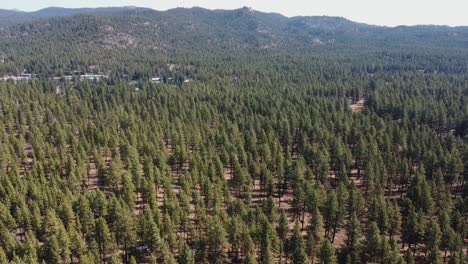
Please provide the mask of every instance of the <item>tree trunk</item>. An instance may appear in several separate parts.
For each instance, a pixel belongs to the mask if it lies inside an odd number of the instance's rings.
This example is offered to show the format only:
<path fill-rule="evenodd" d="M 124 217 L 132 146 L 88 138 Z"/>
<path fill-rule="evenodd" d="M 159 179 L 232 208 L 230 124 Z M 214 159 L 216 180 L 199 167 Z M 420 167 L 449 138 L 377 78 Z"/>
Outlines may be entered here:
<path fill-rule="evenodd" d="M 127 242 L 128 241 L 124 240 L 124 254 L 123 256 L 124 260 L 124 264 L 128 264 L 128 260 L 127 247 Z"/>
<path fill-rule="evenodd" d="M 333 244 L 335 237 L 338 224 L 338 217 L 337 215 L 335 221 L 334 225 L 332 239 L 331 241 Z"/>
<path fill-rule="evenodd" d="M 280 187 L 278 184 L 278 208 L 281 208 L 281 195 L 282 197 Z"/>
<path fill-rule="evenodd" d="M 279 263 L 282 263 L 282 253 L 283 249 L 282 251 L 283 247 L 284 246 L 280 246 L 279 259 Z"/>
<path fill-rule="evenodd" d="M 391 198 L 392 194 L 392 183 L 391 185 L 392 181 L 392 176 L 390 176 L 387 180 L 387 188 L 389 191 L 389 195 Z"/>
<path fill-rule="evenodd" d="M 304 228 L 305 216 L 305 211 L 306 205 L 304 201 L 303 204 L 302 212 L 301 227 L 301 232 Z"/>

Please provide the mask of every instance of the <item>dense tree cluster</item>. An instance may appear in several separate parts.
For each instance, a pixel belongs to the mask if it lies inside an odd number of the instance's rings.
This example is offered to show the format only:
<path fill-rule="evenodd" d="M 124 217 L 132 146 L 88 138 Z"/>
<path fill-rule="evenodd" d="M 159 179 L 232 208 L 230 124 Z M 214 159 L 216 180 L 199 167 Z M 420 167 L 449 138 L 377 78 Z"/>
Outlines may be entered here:
<path fill-rule="evenodd" d="M 352 71 L 373 73 L 383 69 L 394 72 L 415 70 L 431 72 L 468 73 L 467 60 L 468 27 L 421 26 L 407 27 L 382 27 L 363 24 L 336 17 L 287 17 L 277 14 L 264 13 L 244 8 L 233 10 L 208 10 L 200 8 L 179 8 L 160 12 L 143 8 L 59 9 L 52 8 L 30 13 L 0 10 L 0 76 L 7 74 L 19 74 L 24 70 L 47 77 L 64 75 L 72 71 L 83 71 L 109 73 L 131 79 L 140 79 L 160 73 L 163 65 L 182 62 L 187 66 L 193 63 L 208 64 L 215 68 L 238 57 L 253 58 L 259 55 L 270 56 L 277 54 L 303 59 L 319 54 L 340 64 L 346 64 L 355 58 L 359 58 Z M 191 67 L 184 67 L 182 71 L 192 71 Z"/>
<path fill-rule="evenodd" d="M 407 72 L 401 75 L 357 73 L 322 62 L 322 66 L 302 64 L 292 71 L 281 69 L 290 65 L 287 61 L 268 66 L 269 59 L 252 64 L 248 61 L 235 69 L 225 63 L 218 77 L 205 75 L 197 82 L 175 86 L 142 82 L 132 84 L 115 78 L 101 83 L 84 82 L 61 84 L 41 80 L 24 83 L 0 82 L 1 127 L 0 164 L 0 257 L 3 263 L 147 263 L 274 263 L 278 261 L 294 263 L 409 263 L 413 261 L 462 263 L 466 262 L 467 216 L 467 191 L 468 143 L 453 131 L 466 119 L 466 79 L 460 76 Z M 349 104 L 363 97 L 369 101 L 362 113 L 352 113 Z M 262 63 L 266 66 L 252 73 L 249 69 Z"/>
<path fill-rule="evenodd" d="M 189 12 L 194 24 L 210 28 L 208 10 L 174 10 L 162 17 L 149 11 L 106 16 L 93 14 L 40 20 L 37 24 L 19 23 L 0 29 L 9 33 L 0 37 L 0 73 L 17 74 L 24 70 L 38 74 L 38 79 L 22 82 L 0 81 L 0 263 L 66 263 L 79 264 L 102 263 L 302 263 L 382 263 L 387 264 L 420 263 L 468 263 L 468 104 L 467 55 L 457 47 L 438 49 L 444 42 L 440 37 L 418 49 L 402 49 L 393 42 L 381 49 L 376 47 L 395 33 L 392 29 L 363 51 L 350 44 L 346 49 L 315 47 L 302 51 L 302 47 L 267 49 L 262 46 L 266 40 L 243 32 L 271 24 L 271 14 L 245 20 L 249 10 L 211 13 L 217 19 L 236 22 L 228 28 L 237 34 L 234 39 L 223 39 L 211 52 L 200 46 L 205 35 L 176 37 L 170 29 L 144 43 L 174 43 L 174 49 L 155 50 L 140 46 L 144 30 L 134 30 L 138 37 L 127 35 L 131 22 L 143 26 Z M 56 81 L 49 78 L 68 74 L 73 71 L 107 73 L 110 78 L 100 81 Z M 328 18 L 335 27 L 323 30 L 321 37 L 330 37 L 337 28 L 346 31 L 340 40 L 353 40 L 346 21 Z M 297 18 L 281 25 L 290 31 L 315 20 Z M 175 80 L 172 85 L 147 81 L 152 76 Z M 361 24 L 360 33 L 377 34 Z M 362 112 L 350 107 L 360 102 L 364 104 Z M 220 37 L 217 30 L 207 32 L 209 37 Z M 183 23 L 175 28 L 182 31 L 191 26 Z M 194 82 L 184 83 L 184 78 L 192 78 Z M 444 29 L 428 27 L 430 32 Z M 243 43 L 255 46 L 238 48 Z M 105 26 L 116 21 L 112 29 Z M 206 20 L 199 21 L 200 12 Z M 449 29 L 455 33 L 463 29 Z"/>

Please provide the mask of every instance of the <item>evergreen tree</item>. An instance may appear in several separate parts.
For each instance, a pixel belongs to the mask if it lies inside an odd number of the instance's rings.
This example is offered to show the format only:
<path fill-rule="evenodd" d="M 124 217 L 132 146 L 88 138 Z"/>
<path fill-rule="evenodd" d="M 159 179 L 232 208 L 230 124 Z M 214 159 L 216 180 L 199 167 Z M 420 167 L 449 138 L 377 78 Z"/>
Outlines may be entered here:
<path fill-rule="evenodd" d="M 186 243 L 183 247 L 181 254 L 179 258 L 179 262 L 177 263 L 184 264 L 194 264 L 195 262 L 191 249 L 189 248 L 187 244 Z"/>
<path fill-rule="evenodd" d="M 249 253 L 248 253 L 244 259 L 242 263 L 245 264 L 257 264 L 257 262 L 253 256 Z"/>
<path fill-rule="evenodd" d="M 314 236 L 310 235 L 309 235 L 306 244 L 306 251 L 309 261 L 309 263 L 313 264 L 316 256 L 317 256 L 318 250 L 317 246 L 318 246 L 314 238 Z"/>
<path fill-rule="evenodd" d="M 374 263 L 381 261 L 380 257 L 383 249 L 383 244 L 382 246 L 383 240 L 376 222 L 371 222 L 366 232 L 366 236 L 364 244 L 364 251 L 366 255 L 364 259 L 365 259 L 365 262 L 376 262 Z"/>
<path fill-rule="evenodd" d="M 354 213 L 349 220 L 346 226 L 346 232 L 347 236 L 346 241 L 346 247 L 351 263 L 359 263 L 360 261 L 361 243 L 361 231 L 360 222 L 356 215 Z"/>
<path fill-rule="evenodd" d="M 305 244 L 302 236 L 300 230 L 299 223 L 296 221 L 291 240 L 290 245 L 292 252 L 292 263 L 299 264 L 301 264 L 308 263 L 308 260 L 305 248 Z"/>
<path fill-rule="evenodd" d="M 320 263 L 323 264 L 333 264 L 337 263 L 337 260 L 335 254 L 335 249 L 334 249 L 332 244 L 331 243 L 328 239 L 325 239 L 321 248 L 320 251 L 319 258 L 320 256 Z"/>
<path fill-rule="evenodd" d="M 289 232 L 289 227 L 288 220 L 286 214 L 284 210 L 281 210 L 281 212 L 278 225 L 277 228 L 278 237 L 280 241 L 280 260 L 282 260 L 283 255 L 283 251 L 284 251 L 287 239 L 287 236 Z"/>
<path fill-rule="evenodd" d="M 208 257 L 212 263 L 226 263 L 228 259 L 227 254 L 227 249 L 229 245 L 227 239 L 227 234 L 222 224 L 218 218 L 213 218 L 208 225 L 207 235 Z"/>
<path fill-rule="evenodd" d="M 108 255 L 112 255 L 115 251 L 113 238 L 108 226 L 105 220 L 101 217 L 97 219 L 96 224 L 95 237 L 96 235 L 96 241 L 98 245 L 98 248 L 101 261 L 105 261 Z"/>

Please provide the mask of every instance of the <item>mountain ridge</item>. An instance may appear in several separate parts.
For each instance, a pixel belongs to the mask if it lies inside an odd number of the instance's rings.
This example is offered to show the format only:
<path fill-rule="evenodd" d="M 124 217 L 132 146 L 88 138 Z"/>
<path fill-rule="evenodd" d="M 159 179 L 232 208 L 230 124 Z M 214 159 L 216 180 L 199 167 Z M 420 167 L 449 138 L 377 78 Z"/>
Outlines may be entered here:
<path fill-rule="evenodd" d="M 358 46 L 368 46 L 377 47 L 382 45 L 397 46 L 434 46 L 448 48 L 454 47 L 461 48 L 468 48 L 468 27 L 417 26 L 384 27 L 355 22 L 342 17 L 314 16 L 287 17 L 276 13 L 265 13 L 246 8 L 231 10 L 212 10 L 201 8 L 178 8 L 162 11 L 133 7 L 119 7 L 115 8 L 79 9 L 49 8 L 32 13 L 22 13 L 16 16 L 9 12 L 0 12 L 8 21 L 1 29 L 5 38 L 20 38 L 27 41 L 27 36 L 36 36 L 31 41 L 37 40 L 52 30 L 61 35 L 67 34 L 69 38 L 81 37 L 72 29 L 85 27 L 90 36 L 104 28 L 112 28 L 112 32 L 106 32 L 102 34 L 123 34 L 135 39 L 146 48 L 152 43 L 160 43 L 164 46 L 177 46 L 191 49 L 195 47 L 208 47 L 225 49 L 226 47 L 243 48 L 281 48 L 288 49 L 302 47 L 341 45 L 345 47 Z M 94 35 L 94 38 L 82 39 L 86 42 L 99 40 L 99 35 Z"/>
<path fill-rule="evenodd" d="M 384 27 L 354 22 L 342 17 L 310 16 L 287 17 L 280 14 L 259 12 L 245 7 L 233 10 L 212 10 L 201 8 L 177 8 L 164 11 L 132 7 L 116 8 L 66 10 L 59 8 L 50 8 L 42 11 L 41 15 L 31 15 L 20 13 L 16 16 L 6 11 L 0 13 L 0 55 L 4 55 L 8 63 L 18 62 L 32 69 L 32 65 L 39 64 L 46 68 L 54 64 L 54 58 L 65 58 L 70 61 L 65 64 L 72 64 L 77 60 L 86 61 L 81 63 L 91 65 L 105 61 L 112 67 L 116 60 L 108 58 L 122 57 L 132 61 L 139 59 L 143 60 L 152 56 L 161 56 L 167 58 L 209 56 L 213 54 L 236 56 L 244 56 L 248 54 L 274 54 L 300 56 L 307 54 L 321 55 L 333 53 L 336 57 L 344 54 L 388 61 L 410 60 L 416 56 L 429 58 L 426 65 L 420 68 L 432 68 L 427 65 L 441 57 L 459 58 L 468 56 L 468 27 L 424 26 L 412 26 Z M 2 18 L 16 17 L 2 21 L 9 21 L 1 24 Z M 464 70 L 465 62 L 460 62 Z M 9 67 L 5 72 L 13 72 Z M 64 68 L 74 68 L 68 65 Z"/>
<path fill-rule="evenodd" d="M 131 6 L 120 6 L 98 7 L 67 8 L 66 7 L 51 6 L 32 11 L 26 11 L 15 9 L 0 9 L 0 18 L 5 15 L 22 15 L 29 16 L 32 18 L 59 16 L 63 16 L 87 13 L 107 13 L 127 11 L 144 11 L 169 12 L 179 10 L 199 10 L 215 12 L 224 12 L 248 10 L 249 12 L 266 14 L 270 15 L 281 16 L 284 18 L 292 19 L 315 18 L 332 18 L 343 19 L 347 21 L 363 25 L 386 28 L 411 27 L 433 27 L 456 28 L 468 28 L 468 25 L 462 25 L 454 26 L 439 24 L 427 24 L 407 25 L 403 24 L 394 26 L 380 25 L 373 24 L 356 21 L 340 16 L 318 15 L 309 15 L 287 16 L 283 14 L 275 12 L 268 12 L 256 10 L 246 6 L 235 9 L 210 9 L 198 6 L 190 7 L 178 7 L 165 10 L 158 10 L 147 7 Z"/>

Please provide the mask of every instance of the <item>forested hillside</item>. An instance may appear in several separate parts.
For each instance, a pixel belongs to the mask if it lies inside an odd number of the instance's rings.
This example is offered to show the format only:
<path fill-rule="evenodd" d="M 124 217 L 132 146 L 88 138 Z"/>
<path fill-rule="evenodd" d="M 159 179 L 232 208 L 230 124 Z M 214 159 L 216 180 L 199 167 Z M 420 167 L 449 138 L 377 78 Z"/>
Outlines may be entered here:
<path fill-rule="evenodd" d="M 382 263 L 386 264 L 421 263 L 468 264 L 468 29 L 432 26 L 385 28 L 356 23 L 341 18 L 319 17 L 286 18 L 278 14 L 265 14 L 245 8 L 232 11 L 195 9 L 177 9 L 164 12 L 136 8 L 71 10 L 53 9 L 23 14 L 16 20 L 0 21 L 0 75 L 29 76 L 22 81 L 0 80 L 0 263 L 71 263 L 76 264 L 127 263 Z M 107 77 L 91 81 L 77 78 L 76 72 L 102 74 Z M 12 11 L 0 12 L 0 18 L 11 15 Z"/>
<path fill-rule="evenodd" d="M 147 9 L 135 8 L 69 9 L 50 8 L 31 13 L 8 11 L 3 15 L 0 11 L 0 56 L 5 56 L 5 62 L 0 65 L 0 73 L 14 73 L 17 69 L 38 73 L 55 74 L 91 65 L 99 65 L 104 70 L 111 70 L 115 73 L 134 68 L 144 74 L 143 68 L 154 65 L 156 56 L 168 59 L 181 58 L 205 61 L 204 57 L 214 55 L 215 59 L 230 53 L 236 57 L 246 53 L 261 54 L 333 54 L 362 54 L 374 63 L 400 63 L 401 59 L 409 61 L 411 65 L 420 66 L 421 60 L 414 57 L 437 57 L 436 63 L 430 62 L 431 67 L 452 67 L 460 71 L 466 71 L 466 67 L 458 65 L 461 57 L 468 57 L 468 27 L 419 26 L 411 27 L 381 27 L 357 23 L 339 17 L 298 17 L 288 18 L 281 15 L 264 13 L 245 8 L 234 10 L 217 10 L 213 11 L 200 8 L 185 9 L 181 8 L 161 12 Z M 2 22 L 1 17 L 6 17 L 8 22 Z"/>

